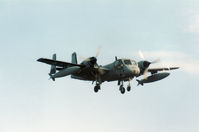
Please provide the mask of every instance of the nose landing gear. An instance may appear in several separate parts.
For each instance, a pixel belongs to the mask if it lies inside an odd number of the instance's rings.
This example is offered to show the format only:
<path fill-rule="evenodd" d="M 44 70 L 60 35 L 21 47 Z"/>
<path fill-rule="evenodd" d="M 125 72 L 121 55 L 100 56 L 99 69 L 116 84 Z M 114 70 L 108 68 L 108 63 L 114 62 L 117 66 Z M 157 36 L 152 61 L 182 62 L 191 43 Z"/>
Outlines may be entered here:
<path fill-rule="evenodd" d="M 132 79 L 133 78 L 129 78 L 128 83 L 127 90 L 128 92 L 131 91 L 131 86 L 130 82 Z"/>
<path fill-rule="evenodd" d="M 96 92 L 97 94 L 98 90 L 100 90 L 100 84 L 96 84 L 96 86 L 94 88 L 94 92 Z"/>
<path fill-rule="evenodd" d="M 127 87 L 127 88 L 128 93 L 131 89 L 131 86 L 129 84 Z"/>

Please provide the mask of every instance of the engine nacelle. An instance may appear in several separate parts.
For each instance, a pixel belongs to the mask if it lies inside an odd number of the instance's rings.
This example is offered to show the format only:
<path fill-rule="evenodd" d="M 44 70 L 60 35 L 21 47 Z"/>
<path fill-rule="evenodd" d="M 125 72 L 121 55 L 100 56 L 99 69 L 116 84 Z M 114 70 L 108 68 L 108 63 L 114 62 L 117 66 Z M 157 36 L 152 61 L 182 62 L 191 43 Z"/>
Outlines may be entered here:
<path fill-rule="evenodd" d="M 140 61 L 138 62 L 138 66 L 140 69 L 140 73 L 143 74 L 146 68 L 147 69 L 148 68 L 151 63 L 152 62 L 146 61 Z"/>
<path fill-rule="evenodd" d="M 81 65 L 83 65 L 87 67 L 95 67 L 93 66 L 97 65 L 97 58 L 95 57 L 91 57 L 87 59 L 82 62 Z"/>

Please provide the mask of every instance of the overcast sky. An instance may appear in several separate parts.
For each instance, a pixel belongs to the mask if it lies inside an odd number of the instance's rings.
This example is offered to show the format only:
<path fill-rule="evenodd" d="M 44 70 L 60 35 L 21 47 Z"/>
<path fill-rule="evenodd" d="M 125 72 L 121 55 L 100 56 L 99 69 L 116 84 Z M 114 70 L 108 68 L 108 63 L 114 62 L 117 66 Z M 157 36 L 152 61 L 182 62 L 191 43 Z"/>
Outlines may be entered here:
<path fill-rule="evenodd" d="M 0 73 L 0 132 L 41 132 L 45 131 L 52 132 L 56 131 L 61 132 L 108 132 L 112 131 L 117 132 L 152 132 L 156 131 L 167 132 L 185 132 L 190 131 L 195 132 L 199 132 L 199 87 L 198 83 L 199 75 L 199 1 L 195 0 L 107 0 L 86 1 L 76 0 L 0 0 L 0 53 L 1 59 L 0 64 L 1 68 Z M 103 83 L 100 91 L 96 94 L 93 89 L 94 85 L 89 82 L 74 80 L 69 77 L 57 79 L 55 82 L 48 80 L 49 66 L 36 61 L 39 57 L 51 58 L 52 54 L 56 53 L 59 60 L 71 62 L 71 53 L 76 51 L 78 55 L 78 63 L 81 57 L 95 56 L 98 46 L 102 47 L 101 53 L 98 58 L 98 63 L 102 65 L 113 62 L 116 55 L 119 58 L 130 58 L 139 61 L 138 50 L 142 50 L 147 60 L 161 59 L 161 63 L 152 65 L 156 67 L 181 66 L 180 70 L 171 71 L 171 75 L 167 78 L 161 81 L 136 87 L 137 83 L 135 79 L 131 82 L 132 86 L 132 91 L 121 95 L 117 82 Z"/>

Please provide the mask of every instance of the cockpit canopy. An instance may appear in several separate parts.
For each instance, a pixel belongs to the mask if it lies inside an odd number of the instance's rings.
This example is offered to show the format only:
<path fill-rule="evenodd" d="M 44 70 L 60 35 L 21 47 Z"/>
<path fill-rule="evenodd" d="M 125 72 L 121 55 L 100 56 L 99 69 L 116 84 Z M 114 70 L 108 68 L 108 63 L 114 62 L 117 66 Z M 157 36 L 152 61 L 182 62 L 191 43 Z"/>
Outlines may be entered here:
<path fill-rule="evenodd" d="M 133 60 L 129 59 L 118 59 L 115 63 L 115 64 L 117 67 L 121 67 L 123 65 L 137 65 L 137 62 Z"/>
<path fill-rule="evenodd" d="M 123 60 L 124 64 L 128 65 L 132 65 L 131 61 L 129 60 L 124 60 L 124 62 Z"/>
<path fill-rule="evenodd" d="M 137 65 L 136 61 L 128 59 L 124 59 L 123 62 L 125 65 Z"/>

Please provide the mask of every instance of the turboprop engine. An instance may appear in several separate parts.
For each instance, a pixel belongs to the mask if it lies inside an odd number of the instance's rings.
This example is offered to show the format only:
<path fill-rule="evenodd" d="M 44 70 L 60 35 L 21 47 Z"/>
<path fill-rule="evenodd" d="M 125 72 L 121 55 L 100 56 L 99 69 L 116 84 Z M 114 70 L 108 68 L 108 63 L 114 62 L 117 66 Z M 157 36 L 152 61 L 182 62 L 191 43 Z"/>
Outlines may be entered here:
<path fill-rule="evenodd" d="M 143 87 L 144 83 L 149 83 L 161 80 L 165 78 L 170 75 L 170 73 L 164 72 L 163 73 L 159 73 L 153 74 L 150 76 L 144 79 L 140 80 L 137 79 L 136 82 L 137 80 L 138 84 L 139 86 L 141 84 Z"/>
<path fill-rule="evenodd" d="M 97 65 L 97 58 L 95 57 L 91 57 L 86 59 L 80 64 L 85 66 L 88 67 L 95 67 L 93 66 Z"/>
<path fill-rule="evenodd" d="M 152 64 L 156 63 L 160 61 L 160 59 L 157 59 L 153 61 L 146 61 L 144 56 L 142 52 L 143 51 L 138 51 L 139 56 L 144 60 L 139 62 L 138 61 L 138 66 L 140 69 L 140 75 L 144 74 L 145 75 L 146 75 L 148 68 L 150 65 L 151 64 Z"/>
<path fill-rule="evenodd" d="M 140 69 L 140 74 L 143 74 L 146 69 L 148 68 L 151 63 L 152 62 L 146 61 L 140 61 L 139 63 L 138 61 L 138 66 Z"/>

